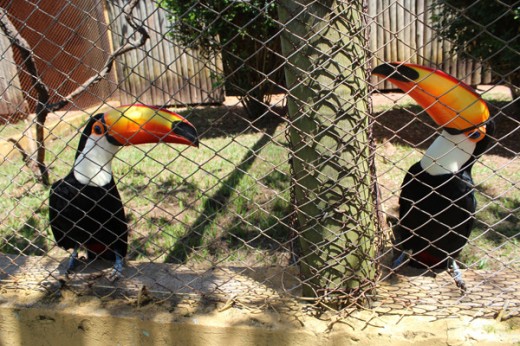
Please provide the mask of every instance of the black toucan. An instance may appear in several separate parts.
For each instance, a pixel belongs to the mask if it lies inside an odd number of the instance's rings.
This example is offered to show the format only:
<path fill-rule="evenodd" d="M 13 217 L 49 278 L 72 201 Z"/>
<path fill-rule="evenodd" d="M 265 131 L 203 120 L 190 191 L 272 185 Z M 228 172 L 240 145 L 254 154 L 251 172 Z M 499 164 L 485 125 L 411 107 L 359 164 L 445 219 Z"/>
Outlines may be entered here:
<path fill-rule="evenodd" d="M 104 113 L 92 116 L 86 125 L 81 136 L 71 172 L 65 177 L 52 185 L 49 196 L 49 213 L 51 229 L 58 245 L 66 249 L 73 249 L 67 268 L 68 273 L 77 265 L 78 251 L 80 247 L 86 248 L 89 261 L 98 257 L 115 261 L 114 269 L 111 275 L 116 278 L 121 275 L 123 263 L 122 262 L 127 253 L 128 241 L 128 229 L 123 204 L 112 175 L 111 161 L 121 146 L 162 142 L 183 144 L 198 147 L 198 136 L 195 127 L 181 116 L 168 110 L 138 104 L 116 107 Z"/>
<path fill-rule="evenodd" d="M 494 123 L 490 120 L 488 106 L 471 87 L 441 71 L 414 64 L 396 62 L 379 65 L 373 70 L 373 74 L 384 77 L 405 92 L 419 103 L 442 130 L 440 134 L 426 151 L 422 159 L 409 169 L 402 184 L 399 202 L 399 222 L 396 228 L 395 246 L 403 250 L 392 265 L 395 270 L 409 257 L 412 265 L 430 268 L 449 268 L 458 287 L 465 291 L 465 282 L 455 260 L 467 242 L 474 224 L 474 214 L 476 210 L 476 202 L 471 171 L 474 163 L 489 147 L 494 130 Z"/>

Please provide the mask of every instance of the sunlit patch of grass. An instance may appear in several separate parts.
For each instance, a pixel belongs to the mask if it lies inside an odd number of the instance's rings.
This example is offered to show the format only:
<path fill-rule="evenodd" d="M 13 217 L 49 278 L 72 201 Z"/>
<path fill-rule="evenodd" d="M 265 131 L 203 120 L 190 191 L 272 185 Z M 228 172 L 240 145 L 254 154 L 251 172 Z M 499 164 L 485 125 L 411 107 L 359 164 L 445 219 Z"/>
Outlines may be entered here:
<path fill-rule="evenodd" d="M 7 160 L 1 165 L 0 174 L 0 189 L 2 196 L 0 200 L 0 251 L 5 253 L 18 254 L 41 254 L 45 252 L 50 248 L 50 244 L 47 240 L 47 233 L 46 229 L 47 217 L 47 208 L 45 201 L 47 190 L 35 178 L 34 174 L 28 168 L 23 165 L 21 161 Z"/>
<path fill-rule="evenodd" d="M 6 123 L 0 124 L 0 139 L 4 139 L 5 140 L 12 137 L 20 134 L 24 132 L 24 131 L 28 131 L 27 128 L 29 124 L 29 123 L 28 119 L 27 121 L 19 121 L 15 123 Z"/>
<path fill-rule="evenodd" d="M 289 153 L 282 125 L 266 141 L 264 133 L 248 131 L 229 136 L 202 138 L 200 148 L 160 144 L 121 148 L 114 162 L 114 175 L 124 203 L 130 228 L 129 259 L 143 261 L 171 261 L 175 260 L 213 264 L 223 263 L 248 265 L 278 263 L 286 257 L 290 247 L 289 241 L 294 237 L 291 226 Z M 478 204 L 477 222 L 469 243 L 461 255 L 461 260 L 472 268 L 493 269 L 508 266 L 520 268 L 519 222 L 520 218 L 520 162 L 514 158 L 486 154 L 473 169 Z M 3 197 L 0 201 L 0 251 L 21 254 L 40 254 L 56 250 L 48 224 L 48 189 L 35 180 L 34 176 L 18 158 L 4 161 L 0 167 L 0 189 Z M 381 136 L 377 139 L 376 164 L 383 205 L 387 214 L 397 216 L 397 202 L 403 177 L 410 166 L 421 158 L 424 149 L 414 149 L 414 143 Z M 56 181 L 70 171 L 74 158 L 78 135 L 49 140 L 46 161 L 49 165 L 51 181 Z M 417 106 L 398 105 L 407 112 L 416 112 Z"/>
<path fill-rule="evenodd" d="M 477 210 L 477 221 L 470 242 L 470 246 L 463 250 L 461 257 L 466 263 L 484 269 L 500 269 L 504 267 L 511 267 L 520 268 L 520 187 L 516 185 L 520 180 L 520 163 L 516 160 L 507 160 L 494 156 L 487 156 L 474 166 L 474 179 L 476 184 Z"/>
<path fill-rule="evenodd" d="M 235 262 L 249 260 L 251 254 L 261 250 L 264 243 L 273 241 L 262 227 L 275 230 L 281 244 L 288 233 L 277 230 L 284 225 L 262 224 L 259 219 L 269 217 L 273 213 L 283 216 L 279 210 L 272 211 L 274 205 L 279 209 L 281 203 L 288 210 L 288 180 L 276 182 L 277 189 L 257 182 L 274 174 L 282 178 L 288 176 L 287 152 L 285 146 L 270 141 L 260 150 L 252 154 L 250 150 L 263 134 L 244 134 L 234 138 L 214 138 L 202 141 L 201 149 L 161 145 L 155 146 L 151 145 L 125 149 L 120 152 L 114 171 L 119 180 L 118 184 L 127 208 L 132 213 L 131 234 L 147 239 L 142 246 L 144 251 L 137 251 L 136 259 L 163 257 L 190 231 L 201 240 L 193 243 L 194 249 L 189 255 L 191 261 Z M 240 172 L 240 166 L 244 159 L 253 161 L 250 167 L 246 172 Z"/>
<path fill-rule="evenodd" d="M 268 253 L 274 251 L 286 251 L 284 243 L 289 235 L 286 224 L 278 222 L 289 212 L 289 175 L 288 154 L 283 133 L 284 129 L 280 127 L 274 135 L 275 141 L 268 140 L 253 153 L 251 148 L 263 137 L 262 133 L 247 133 L 233 137 L 202 138 L 200 148 L 162 144 L 121 148 L 113 163 L 114 176 L 124 203 L 130 230 L 129 258 L 133 260 L 154 261 L 169 260 L 169 253 L 181 239 L 191 232 L 200 235 L 201 240 L 189 254 L 187 260 L 205 262 L 267 262 Z M 22 166 L 21 160 L 5 161 L 0 168 L 0 187 L 4 198 L 0 200 L 1 238 L 3 244 L 0 250 L 7 253 L 42 254 L 55 248 L 48 223 L 48 189 L 35 180 L 32 172 Z M 51 181 L 55 181 L 67 174 L 71 169 L 79 136 L 74 135 L 48 142 L 47 160 L 49 164 Z"/>

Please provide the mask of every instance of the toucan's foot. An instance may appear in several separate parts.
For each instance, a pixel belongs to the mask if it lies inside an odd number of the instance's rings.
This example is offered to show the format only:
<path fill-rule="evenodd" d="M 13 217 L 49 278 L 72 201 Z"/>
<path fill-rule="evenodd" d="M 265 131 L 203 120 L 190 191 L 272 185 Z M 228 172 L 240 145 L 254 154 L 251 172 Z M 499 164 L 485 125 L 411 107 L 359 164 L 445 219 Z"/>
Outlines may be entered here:
<path fill-rule="evenodd" d="M 115 263 L 111 273 L 108 278 L 111 281 L 115 281 L 122 277 L 123 265 L 123 260 L 122 256 L 118 253 L 116 251 L 115 258 Z"/>
<path fill-rule="evenodd" d="M 66 270 L 66 273 L 69 274 L 75 269 L 78 263 L 78 255 L 79 247 L 75 247 L 69 259 Z"/>
<path fill-rule="evenodd" d="M 449 271 L 455 282 L 457 286 L 461 289 L 462 293 L 465 293 L 467 289 L 466 285 L 463 279 L 462 273 L 459 267 L 454 259 L 451 259 L 451 267 Z"/>
<path fill-rule="evenodd" d="M 402 251 L 398 257 L 394 260 L 391 266 L 392 271 L 394 271 L 394 272 L 408 260 L 411 254 L 411 250 L 406 250 L 408 251 Z"/>

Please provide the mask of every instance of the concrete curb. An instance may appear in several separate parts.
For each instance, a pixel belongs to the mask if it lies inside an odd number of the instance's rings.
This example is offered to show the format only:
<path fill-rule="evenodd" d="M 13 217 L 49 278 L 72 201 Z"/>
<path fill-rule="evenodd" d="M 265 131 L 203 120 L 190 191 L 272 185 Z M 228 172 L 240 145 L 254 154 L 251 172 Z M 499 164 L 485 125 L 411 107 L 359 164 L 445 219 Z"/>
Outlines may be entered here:
<path fill-rule="evenodd" d="M 61 302 L 57 299 L 49 303 L 49 297 L 28 304 L 27 299 L 14 296 L 3 300 L 0 306 L 0 339 L 2 345 L 162 345 L 183 346 L 187 345 L 202 346 L 230 345 L 253 346 L 360 345 L 512 345 L 520 343 L 519 321 L 499 323 L 491 319 L 436 319 L 413 316 L 386 316 L 372 317 L 369 324 L 360 322 L 365 316 L 346 317 L 331 326 L 330 321 L 307 316 L 299 317 L 296 324 L 294 317 L 268 310 L 256 311 L 235 307 L 219 310 L 219 305 L 202 308 L 195 302 L 181 302 L 171 306 L 151 306 L 138 307 L 112 300 L 108 301 L 91 297 L 84 297 L 75 301 Z"/>

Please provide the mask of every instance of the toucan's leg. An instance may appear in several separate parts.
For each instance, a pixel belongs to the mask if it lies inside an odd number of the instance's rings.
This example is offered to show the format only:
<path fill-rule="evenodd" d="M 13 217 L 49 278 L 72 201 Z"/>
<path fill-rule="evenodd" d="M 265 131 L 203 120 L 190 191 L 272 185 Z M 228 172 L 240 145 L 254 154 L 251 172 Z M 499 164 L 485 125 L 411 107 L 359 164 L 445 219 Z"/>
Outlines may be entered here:
<path fill-rule="evenodd" d="M 115 250 L 115 263 L 112 271 L 110 275 L 110 280 L 115 280 L 119 279 L 122 275 L 123 267 L 123 258 L 120 254 L 119 251 Z"/>
<path fill-rule="evenodd" d="M 405 250 L 407 251 L 402 251 L 398 257 L 394 260 L 391 266 L 391 268 L 394 272 L 395 271 L 408 259 L 411 254 L 411 250 Z"/>
<path fill-rule="evenodd" d="M 75 246 L 71 255 L 69 259 L 66 271 L 68 273 L 72 272 L 77 265 L 78 263 L 78 257 L 79 245 L 75 245 Z"/>
<path fill-rule="evenodd" d="M 453 259 L 450 259 L 451 264 L 451 268 L 450 273 L 454 280 L 458 288 L 459 287 L 464 293 L 466 290 L 466 285 L 462 277 L 462 273 L 459 267 L 456 262 L 456 260 L 452 258 Z"/>

